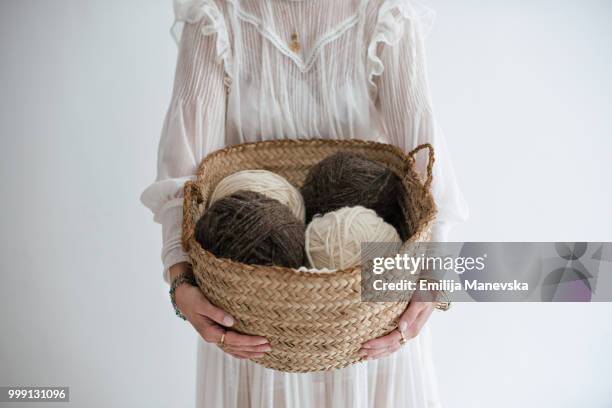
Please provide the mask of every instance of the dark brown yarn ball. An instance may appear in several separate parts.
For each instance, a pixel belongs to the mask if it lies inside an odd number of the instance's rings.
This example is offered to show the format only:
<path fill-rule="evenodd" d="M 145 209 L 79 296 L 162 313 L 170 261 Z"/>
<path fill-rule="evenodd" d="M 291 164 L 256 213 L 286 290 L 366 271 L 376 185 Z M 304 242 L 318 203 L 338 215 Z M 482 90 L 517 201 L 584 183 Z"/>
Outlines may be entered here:
<path fill-rule="evenodd" d="M 373 210 L 388 223 L 394 226 L 403 240 L 408 238 L 409 232 L 402 208 L 404 207 L 402 198 L 405 190 L 398 176 L 382 164 L 351 152 L 341 151 L 326 158 L 311 168 L 301 189 L 305 204 L 306 214 L 306 223 L 310 222 L 316 214 L 323 214 L 349 206 L 362 206 Z"/>
<path fill-rule="evenodd" d="M 215 201 L 197 222 L 195 232 L 195 238 L 202 247 L 220 258 L 228 258 L 243 263 L 261 265 L 272 265 L 297 268 L 304 264 L 305 226 L 303 222 L 295 217 L 289 207 L 262 194 L 251 191 L 241 190 L 235 193 Z"/>

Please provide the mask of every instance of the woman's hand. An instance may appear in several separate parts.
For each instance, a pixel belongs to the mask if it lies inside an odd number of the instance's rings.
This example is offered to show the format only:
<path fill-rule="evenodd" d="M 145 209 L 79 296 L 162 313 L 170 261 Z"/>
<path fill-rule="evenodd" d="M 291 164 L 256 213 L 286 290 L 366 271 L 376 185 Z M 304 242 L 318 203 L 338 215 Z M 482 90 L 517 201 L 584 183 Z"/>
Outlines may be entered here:
<path fill-rule="evenodd" d="M 265 338 L 258 336 L 247 336 L 225 329 L 234 325 L 234 319 L 222 310 L 212 305 L 198 287 L 184 284 L 177 287 L 175 291 L 175 299 L 177 307 L 206 342 L 219 344 L 225 333 L 223 350 L 235 357 L 241 359 L 250 359 L 264 356 L 265 352 L 271 351 L 271 347 Z M 192 268 L 188 263 L 184 262 L 172 266 L 169 271 L 171 279 Z"/>
<path fill-rule="evenodd" d="M 376 359 L 384 357 L 398 350 L 401 346 L 402 335 L 400 330 L 403 334 L 404 339 L 408 340 L 417 336 L 434 309 L 434 303 L 430 302 L 425 302 L 411 301 L 405 311 L 400 318 L 398 328 L 387 335 L 367 342 L 363 345 L 360 354 L 366 359 Z"/>

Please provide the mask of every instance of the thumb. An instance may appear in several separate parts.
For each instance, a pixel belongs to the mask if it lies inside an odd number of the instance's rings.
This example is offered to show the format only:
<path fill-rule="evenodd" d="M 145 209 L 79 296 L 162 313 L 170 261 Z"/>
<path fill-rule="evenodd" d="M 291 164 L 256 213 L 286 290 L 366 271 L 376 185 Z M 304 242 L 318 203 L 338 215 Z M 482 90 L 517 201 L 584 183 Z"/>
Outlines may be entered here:
<path fill-rule="evenodd" d="M 406 334 L 409 328 L 415 321 L 417 317 L 421 310 L 420 302 L 410 302 L 407 308 L 400 318 L 398 326 L 400 331 L 404 334 Z"/>
<path fill-rule="evenodd" d="M 221 309 L 213 305 L 202 295 L 200 303 L 197 309 L 198 313 L 199 313 L 207 317 L 213 321 L 223 326 L 229 327 L 233 326 L 235 322 L 234 318 Z"/>

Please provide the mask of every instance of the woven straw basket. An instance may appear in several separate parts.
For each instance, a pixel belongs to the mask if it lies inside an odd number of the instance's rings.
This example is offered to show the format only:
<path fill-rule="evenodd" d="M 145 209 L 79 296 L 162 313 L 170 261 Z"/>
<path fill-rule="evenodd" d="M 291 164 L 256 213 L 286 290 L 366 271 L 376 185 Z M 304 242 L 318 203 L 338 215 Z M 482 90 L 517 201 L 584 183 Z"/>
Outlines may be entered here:
<path fill-rule="evenodd" d="M 297 187 L 301 186 L 310 168 L 324 158 L 341 150 L 354 152 L 382 163 L 400 176 L 408 194 L 404 198 L 406 223 L 411 234 L 408 242 L 429 240 L 430 228 L 436 212 L 430 189 L 434 156 L 431 145 L 422 145 L 407 154 L 392 145 L 356 140 L 327 140 L 312 139 L 269 141 L 238 145 L 214 152 L 205 158 L 199 166 L 196 180 L 185 183 L 185 191 L 182 246 L 189 253 L 198 284 L 207 298 L 237 320 L 232 329 L 242 333 L 267 337 L 273 351 L 254 361 L 266 367 L 287 372 L 308 372 L 330 370 L 347 366 L 361 360 L 358 351 L 364 342 L 386 334 L 397 327 L 398 318 L 406 308 L 406 302 L 362 302 L 360 294 L 361 286 L 361 271 L 359 266 L 337 271 L 331 274 L 308 273 L 282 267 L 248 265 L 217 257 L 202 248 L 194 238 L 195 225 L 207 207 L 209 199 L 217 183 L 230 174 L 247 169 L 265 169 L 282 175 Z M 415 170 L 415 154 L 423 148 L 429 148 L 429 159 L 426 178 L 423 182 Z"/>

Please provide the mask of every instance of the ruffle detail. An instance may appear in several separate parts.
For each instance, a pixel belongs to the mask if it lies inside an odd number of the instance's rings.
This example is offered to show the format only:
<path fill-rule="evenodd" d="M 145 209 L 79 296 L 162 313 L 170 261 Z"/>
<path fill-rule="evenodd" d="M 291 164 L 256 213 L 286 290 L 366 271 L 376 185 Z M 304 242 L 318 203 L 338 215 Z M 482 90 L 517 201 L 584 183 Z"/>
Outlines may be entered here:
<path fill-rule="evenodd" d="M 376 25 L 368 46 L 367 53 L 367 69 L 369 85 L 376 90 L 376 85 L 373 80 L 373 76 L 380 76 L 384 70 L 384 66 L 377 52 L 378 45 L 382 43 L 392 46 L 396 46 L 404 35 L 406 22 L 409 21 L 413 23 L 423 38 L 426 38 L 432 28 L 435 17 L 435 11 L 427 7 L 409 0 L 385 0 L 379 9 Z"/>
<path fill-rule="evenodd" d="M 223 63 L 226 74 L 226 86 L 231 85 L 232 75 L 232 56 L 230 40 L 224 16 L 216 3 L 212 0 L 174 0 L 174 8 L 175 20 L 170 32 L 177 44 L 179 43 L 185 23 L 197 23 L 206 18 L 207 24 L 202 25 L 201 31 L 203 35 L 217 35 L 216 46 L 216 59 L 217 63 Z"/>
<path fill-rule="evenodd" d="M 171 178 L 155 182 L 145 189 L 140 196 L 140 201 L 153 212 L 155 222 L 161 223 L 161 217 L 166 210 L 175 206 L 182 206 L 183 196 L 183 187 L 186 181 L 195 179 L 195 176 L 187 176 L 179 178 Z"/>

